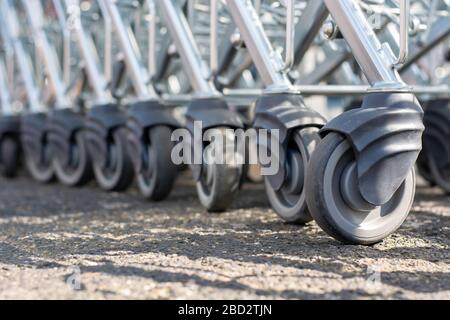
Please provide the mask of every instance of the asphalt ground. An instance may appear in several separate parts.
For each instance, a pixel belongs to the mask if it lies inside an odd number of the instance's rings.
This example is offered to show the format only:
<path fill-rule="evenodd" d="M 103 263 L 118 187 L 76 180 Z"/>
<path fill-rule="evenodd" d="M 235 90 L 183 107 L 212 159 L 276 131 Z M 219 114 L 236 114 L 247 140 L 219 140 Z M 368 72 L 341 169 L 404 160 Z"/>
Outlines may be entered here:
<path fill-rule="evenodd" d="M 262 185 L 246 185 L 229 211 L 223 214 L 209 214 L 199 205 L 193 183 L 187 175 L 180 178 L 171 197 L 164 202 L 152 203 L 143 201 L 135 189 L 123 194 L 105 194 L 93 184 L 80 189 L 70 189 L 57 184 L 46 186 L 40 185 L 25 176 L 13 181 L 0 180 L 0 299 L 273 299 L 450 299 L 450 198 L 437 189 L 422 184 L 418 186 L 416 200 L 410 216 L 400 230 L 381 243 L 368 247 L 343 245 L 329 237 L 313 223 L 306 226 L 292 226 L 281 222 L 269 207 Z"/>

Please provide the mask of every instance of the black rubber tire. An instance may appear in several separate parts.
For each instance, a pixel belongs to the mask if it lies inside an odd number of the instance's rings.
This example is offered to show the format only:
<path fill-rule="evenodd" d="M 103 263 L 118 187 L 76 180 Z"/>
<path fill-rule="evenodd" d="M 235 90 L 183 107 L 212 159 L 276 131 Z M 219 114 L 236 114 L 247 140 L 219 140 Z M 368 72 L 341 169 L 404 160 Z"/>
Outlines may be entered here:
<path fill-rule="evenodd" d="M 226 211 L 231 204 L 239 187 L 240 182 L 233 178 L 236 174 L 236 168 L 230 166 L 225 164 L 215 164 L 211 170 L 213 170 L 213 183 L 210 188 L 206 188 L 203 182 L 197 182 L 197 188 L 198 196 L 201 203 L 210 213 L 220 213 Z"/>
<path fill-rule="evenodd" d="M 305 224 L 313 220 L 308 210 L 306 202 L 305 186 L 306 172 L 311 155 L 320 139 L 318 132 L 319 128 L 306 128 L 302 130 L 298 130 L 292 134 L 292 140 L 289 145 L 288 153 L 296 154 L 301 161 L 295 170 L 290 170 L 288 166 L 296 164 L 289 162 L 289 156 L 286 160 L 287 177 L 291 176 L 292 172 L 298 172 L 303 187 L 294 193 L 290 191 L 288 186 L 284 186 L 279 190 L 274 190 L 266 179 L 266 192 L 271 205 L 280 218 L 289 223 L 298 224 Z"/>
<path fill-rule="evenodd" d="M 48 145 L 43 147 L 46 150 L 42 151 L 48 155 L 45 156 L 47 158 L 43 164 L 39 159 L 35 159 L 33 156 L 29 155 L 25 152 L 25 163 L 28 170 L 33 179 L 41 183 L 45 184 L 49 184 L 54 182 L 56 178 L 55 172 L 52 163 L 51 156 L 47 154 L 51 151 L 48 151 L 50 147 Z"/>
<path fill-rule="evenodd" d="M 424 150 L 423 149 L 416 164 L 417 170 L 421 177 L 432 187 L 436 186 L 436 183 L 432 176 L 429 166 L 427 162 L 428 160 L 426 159 L 427 157 Z"/>
<path fill-rule="evenodd" d="M 448 165 L 444 168 L 441 168 L 437 165 L 436 160 L 434 157 L 428 154 L 425 154 L 428 160 L 428 166 L 430 174 L 430 180 L 435 184 L 433 185 L 437 186 L 443 190 L 446 194 L 450 195 L 450 169 Z"/>
<path fill-rule="evenodd" d="M 101 189 L 108 192 L 119 192 L 124 191 L 132 184 L 134 177 L 134 170 L 132 162 L 129 156 L 127 145 L 128 144 L 127 135 L 127 131 L 124 127 L 119 127 L 112 132 L 110 141 L 107 141 L 108 149 L 115 149 L 112 151 L 108 152 L 110 158 L 106 167 L 103 166 L 95 161 L 92 162 L 95 177 L 98 184 Z"/>
<path fill-rule="evenodd" d="M 7 135 L 5 135 L 2 139 L 0 143 L 0 174 L 4 177 L 10 179 L 16 177 L 20 168 L 20 161 L 21 151 L 19 138 Z"/>
<path fill-rule="evenodd" d="M 214 163 L 209 165 L 209 168 L 203 168 L 204 173 L 197 183 L 197 194 L 202 205 L 211 213 L 220 213 L 226 211 L 231 204 L 241 184 L 243 169 L 243 165 L 237 164 L 238 165 L 228 163 L 222 164 L 218 164 Z M 205 171 L 208 170 L 211 174 L 210 179 L 205 178 Z M 216 128 L 219 130 L 225 131 L 227 128 Z M 210 183 L 207 182 L 208 179 Z"/>
<path fill-rule="evenodd" d="M 450 105 L 448 100 L 435 100 L 430 102 L 425 109 L 424 120 L 425 130 L 423 136 L 423 147 L 418 159 L 417 166 L 420 174 L 433 186 L 438 186 L 448 194 L 450 194 L 450 159 L 449 134 L 450 118 Z"/>
<path fill-rule="evenodd" d="M 317 224 L 329 235 L 342 242 L 347 244 L 370 245 L 380 242 L 399 228 L 406 218 L 413 203 L 415 190 L 415 179 L 414 168 L 410 174 L 391 200 L 387 204 L 364 213 L 357 212 L 358 217 L 346 218 L 353 213 L 346 203 L 342 196 L 342 191 L 339 184 L 341 175 L 339 168 L 354 163 L 354 156 L 350 145 L 343 136 L 335 133 L 330 133 L 320 142 L 312 156 L 308 170 L 306 182 L 307 201 L 310 212 Z M 349 208 L 347 211 L 341 210 L 343 208 Z"/>
<path fill-rule="evenodd" d="M 172 190 L 178 174 L 178 168 L 173 162 L 171 158 L 172 147 L 173 145 L 171 141 L 172 129 L 166 126 L 158 126 L 151 128 L 148 132 L 148 145 L 145 146 L 146 154 L 148 158 L 144 165 L 143 172 L 136 172 L 136 175 L 138 187 L 142 195 L 147 199 L 153 201 L 161 201 L 167 198 Z"/>
<path fill-rule="evenodd" d="M 71 187 L 77 187 L 86 185 L 91 180 L 93 176 L 91 161 L 87 148 L 83 131 L 79 131 L 75 133 L 74 141 L 66 141 L 71 144 L 71 158 L 68 165 L 61 163 L 61 160 L 57 157 L 53 157 L 53 164 L 57 178 L 64 185 Z M 75 155 L 76 159 L 72 159 Z"/>

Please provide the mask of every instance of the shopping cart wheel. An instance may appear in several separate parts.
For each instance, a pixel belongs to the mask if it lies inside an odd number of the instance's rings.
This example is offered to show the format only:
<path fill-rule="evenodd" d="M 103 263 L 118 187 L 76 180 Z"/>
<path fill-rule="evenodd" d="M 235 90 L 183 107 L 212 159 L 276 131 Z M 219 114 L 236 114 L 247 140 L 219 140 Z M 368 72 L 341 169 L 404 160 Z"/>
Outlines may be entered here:
<path fill-rule="evenodd" d="M 313 219 L 307 210 L 305 188 L 306 169 L 312 152 L 320 139 L 318 134 L 319 128 L 306 128 L 295 131 L 288 146 L 285 166 L 286 174 L 286 178 L 284 183 L 278 191 L 274 189 L 267 179 L 265 184 L 268 197 L 272 207 L 281 218 L 287 222 L 302 224 L 309 222 Z"/>
<path fill-rule="evenodd" d="M 83 122 L 83 118 L 80 114 L 76 113 L 69 109 L 55 110 L 49 117 L 49 140 L 51 144 L 53 157 L 53 164 L 56 176 L 62 184 L 73 187 L 82 186 L 89 182 L 93 176 L 90 157 L 88 152 L 84 135 Z"/>
<path fill-rule="evenodd" d="M 450 193 L 450 117 L 450 104 L 448 100 L 442 99 L 430 101 L 425 109 L 424 121 L 425 127 L 423 138 L 423 148 L 418 160 L 417 165 L 419 169 L 419 173 L 428 181 L 444 190 L 445 192 Z"/>
<path fill-rule="evenodd" d="M 427 162 L 426 156 L 424 151 L 423 150 L 419 157 L 416 165 L 417 169 L 418 172 L 423 179 L 432 187 L 436 186 L 436 182 L 434 180 L 430 171 L 430 168 Z"/>
<path fill-rule="evenodd" d="M 0 174 L 4 177 L 8 178 L 12 178 L 16 177 L 20 167 L 20 155 L 21 151 L 19 138 L 16 136 L 6 135 L 1 139 L 0 144 Z"/>
<path fill-rule="evenodd" d="M 443 190 L 448 194 L 450 194 L 450 164 L 447 163 L 445 166 L 441 166 L 437 160 L 437 159 L 432 156 L 434 155 L 426 154 L 429 163 L 428 164 L 432 177 L 432 181 L 434 182 L 436 186 L 440 187 Z"/>
<path fill-rule="evenodd" d="M 318 145 L 311 157 L 310 163 L 307 173 L 306 184 L 307 204 L 312 216 L 322 229 L 336 239 L 345 243 L 369 245 L 379 242 L 398 229 L 408 215 L 413 202 L 415 191 L 415 176 L 413 168 L 404 181 L 388 202 L 380 206 L 375 206 L 369 203 L 364 199 L 359 191 L 357 179 L 355 156 L 351 145 L 342 135 L 335 133 L 329 133 Z"/>
<path fill-rule="evenodd" d="M 111 132 L 103 143 L 106 150 L 106 157 L 103 162 L 93 161 L 93 167 L 96 180 L 100 187 L 107 192 L 118 192 L 126 190 L 130 186 L 133 181 L 134 175 L 134 171 L 132 163 L 128 153 L 127 144 L 127 130 L 123 127 L 118 127 Z"/>
<path fill-rule="evenodd" d="M 87 149 L 83 131 L 79 131 L 75 133 L 73 138 L 68 141 L 65 141 L 66 145 L 64 147 L 66 150 L 67 154 L 62 156 L 54 156 L 53 164 L 54 166 L 56 175 L 58 179 L 62 184 L 73 187 L 86 185 L 91 180 L 92 176 L 92 169 L 89 155 Z"/>
<path fill-rule="evenodd" d="M 243 165 L 239 162 L 236 154 L 232 154 L 224 153 L 224 161 L 214 161 L 216 145 L 205 146 L 205 151 L 203 157 L 205 161 L 199 181 L 197 183 L 197 191 L 200 202 L 209 212 L 216 213 L 225 211 L 230 205 L 234 197 L 240 186 L 243 172 Z M 234 135 L 228 135 L 225 128 L 216 128 L 217 132 L 224 137 L 223 142 L 223 146 L 230 144 L 234 144 Z"/>
<path fill-rule="evenodd" d="M 45 114 L 31 114 L 33 115 L 24 116 L 21 125 L 22 130 L 21 137 L 24 152 L 25 164 L 32 178 L 41 183 L 49 183 L 53 182 L 55 178 L 55 174 L 52 163 L 52 157 L 51 148 L 48 140 L 47 123 L 47 118 Z"/>
<path fill-rule="evenodd" d="M 145 198 L 154 201 L 161 201 L 168 197 L 172 189 L 178 173 L 178 169 L 171 159 L 172 145 L 171 140 L 172 128 L 165 126 L 156 126 L 148 130 L 147 139 L 141 142 L 141 169 L 136 173 L 138 186 L 141 193 Z"/>

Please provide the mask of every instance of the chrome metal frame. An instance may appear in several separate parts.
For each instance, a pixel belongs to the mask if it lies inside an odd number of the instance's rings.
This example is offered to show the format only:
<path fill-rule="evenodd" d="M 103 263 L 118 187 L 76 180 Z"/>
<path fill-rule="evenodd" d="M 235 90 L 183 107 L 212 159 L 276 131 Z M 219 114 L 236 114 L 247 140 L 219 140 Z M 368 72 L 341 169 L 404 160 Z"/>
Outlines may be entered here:
<path fill-rule="evenodd" d="M 47 107 L 42 102 L 41 92 L 34 77 L 34 70 L 31 59 L 24 46 L 21 39 L 21 32 L 18 17 L 14 5 L 11 0 L 1 0 L 1 11 L 3 14 L 0 21 L 4 21 L 3 26 L 0 26 L 1 29 L 5 29 L 6 32 L 2 32 L 2 36 L 4 37 L 3 41 L 10 44 L 14 51 L 15 58 L 18 63 L 14 64 L 18 67 L 20 75 L 24 85 L 28 106 L 27 110 L 31 113 L 39 113 L 47 111 Z"/>

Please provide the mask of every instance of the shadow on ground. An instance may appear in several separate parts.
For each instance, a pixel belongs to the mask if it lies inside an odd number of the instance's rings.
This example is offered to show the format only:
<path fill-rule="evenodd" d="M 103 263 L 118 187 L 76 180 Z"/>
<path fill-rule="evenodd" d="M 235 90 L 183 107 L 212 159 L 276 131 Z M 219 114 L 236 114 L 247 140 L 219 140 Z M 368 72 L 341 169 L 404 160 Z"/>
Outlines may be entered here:
<path fill-rule="evenodd" d="M 181 178 L 169 200 L 158 203 L 149 203 L 141 199 L 135 190 L 122 194 L 105 194 L 92 185 L 82 189 L 69 189 L 57 185 L 41 186 L 24 177 L 14 181 L 0 180 L 0 297 L 11 297 L 86 298 L 216 298 L 220 299 L 251 298 L 450 298 L 450 199 L 435 189 L 419 186 L 417 199 L 412 212 L 402 228 L 384 242 L 371 247 L 344 246 L 325 235 L 315 224 L 300 227 L 282 223 L 269 208 L 262 185 L 246 186 L 229 212 L 221 215 L 209 215 L 199 206 L 192 183 L 188 178 Z M 69 266 L 80 267 L 83 283 L 82 291 L 71 291 L 64 283 Z"/>

